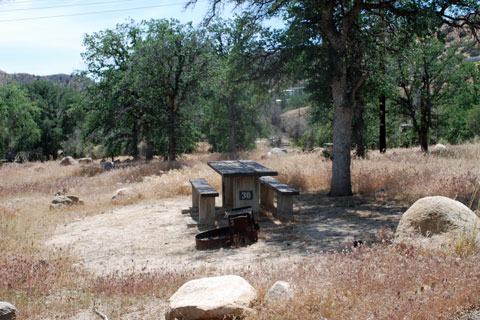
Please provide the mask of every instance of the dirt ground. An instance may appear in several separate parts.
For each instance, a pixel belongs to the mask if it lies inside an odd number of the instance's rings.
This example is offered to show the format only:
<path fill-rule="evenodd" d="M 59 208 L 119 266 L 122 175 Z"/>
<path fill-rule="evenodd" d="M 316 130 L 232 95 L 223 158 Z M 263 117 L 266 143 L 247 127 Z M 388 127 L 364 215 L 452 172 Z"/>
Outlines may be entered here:
<path fill-rule="evenodd" d="M 197 268 L 213 270 L 233 270 L 261 263 L 279 263 L 311 257 L 326 251 L 341 249 L 352 244 L 354 240 L 365 240 L 386 226 L 394 232 L 402 213 L 407 209 L 399 204 L 358 197 L 330 198 L 324 195 L 314 194 L 302 194 L 296 198 L 294 206 L 294 220 L 290 222 L 282 222 L 274 218 L 268 213 L 261 214 L 256 219 L 261 229 L 258 242 L 247 247 L 200 251 L 196 250 L 194 236 L 206 228 L 197 225 L 198 216 L 193 213 L 182 213 L 182 209 L 188 209 L 191 204 L 191 198 L 186 196 L 147 202 L 122 207 L 64 225 L 58 227 L 54 235 L 46 244 L 56 249 L 69 250 L 70 254 L 78 260 L 78 264 L 98 275 L 114 272 L 150 271 L 154 269 L 177 270 Z M 222 212 L 220 208 L 217 212 L 218 225 L 224 224 Z M 217 198 L 217 206 L 221 205 L 221 200 Z"/>

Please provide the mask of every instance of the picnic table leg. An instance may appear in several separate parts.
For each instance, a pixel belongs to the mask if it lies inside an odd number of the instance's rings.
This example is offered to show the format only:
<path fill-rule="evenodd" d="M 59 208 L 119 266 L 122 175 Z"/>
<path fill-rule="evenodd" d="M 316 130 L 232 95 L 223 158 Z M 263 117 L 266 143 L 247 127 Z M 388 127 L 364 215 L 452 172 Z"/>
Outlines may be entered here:
<path fill-rule="evenodd" d="M 192 186 L 192 208 L 199 208 L 199 199 L 200 195 L 198 191 Z"/>
<path fill-rule="evenodd" d="M 263 184 L 260 184 L 260 204 L 264 207 L 268 209 L 273 209 L 274 207 L 274 190 L 268 187 Z"/>
<path fill-rule="evenodd" d="M 290 195 L 283 195 L 277 194 L 277 208 L 275 216 L 279 218 L 284 218 L 288 219 L 292 218 L 293 214 L 293 197 Z"/>
<path fill-rule="evenodd" d="M 200 199 L 199 214 L 199 223 L 204 224 L 213 224 L 215 221 L 215 197 L 201 197 Z"/>
<path fill-rule="evenodd" d="M 231 177 L 223 177 L 222 180 L 222 206 L 225 208 L 233 208 L 234 201 L 233 200 L 234 195 L 233 194 L 233 178 Z"/>

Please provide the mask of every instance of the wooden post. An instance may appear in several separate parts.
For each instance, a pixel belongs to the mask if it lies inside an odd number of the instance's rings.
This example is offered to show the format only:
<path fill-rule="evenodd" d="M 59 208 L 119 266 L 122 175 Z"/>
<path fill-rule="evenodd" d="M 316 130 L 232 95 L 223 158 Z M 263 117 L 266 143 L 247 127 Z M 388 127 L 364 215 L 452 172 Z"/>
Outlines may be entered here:
<path fill-rule="evenodd" d="M 260 184 L 260 204 L 266 208 L 271 209 L 275 208 L 274 207 L 274 190 L 273 190 L 267 186 L 261 183 Z"/>
<path fill-rule="evenodd" d="M 199 206 L 199 199 L 200 195 L 196 188 L 192 186 L 192 208 L 198 208 Z"/>
<path fill-rule="evenodd" d="M 222 206 L 225 208 L 233 208 L 233 178 L 231 177 L 222 177 Z"/>
<path fill-rule="evenodd" d="M 213 224 L 215 220 L 215 197 L 200 197 L 199 218 L 199 223 L 202 224 Z"/>
<path fill-rule="evenodd" d="M 286 195 L 277 194 L 277 207 L 276 214 L 273 215 L 277 217 L 279 218 L 290 219 L 291 219 L 293 215 L 293 197 L 290 195 L 284 196 Z"/>

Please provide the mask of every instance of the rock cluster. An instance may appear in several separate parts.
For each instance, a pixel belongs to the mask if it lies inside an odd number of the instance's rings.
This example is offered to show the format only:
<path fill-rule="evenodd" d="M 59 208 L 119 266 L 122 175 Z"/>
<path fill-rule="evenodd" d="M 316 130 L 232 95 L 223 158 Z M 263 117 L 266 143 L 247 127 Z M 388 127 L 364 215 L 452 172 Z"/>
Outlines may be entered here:
<path fill-rule="evenodd" d="M 70 195 L 68 195 L 56 194 L 54 198 L 52 200 L 50 204 L 50 209 L 55 209 L 72 206 L 73 205 L 82 205 L 85 203 L 81 200 L 80 200 L 78 196 Z"/>
<path fill-rule="evenodd" d="M 185 320 L 220 319 L 240 319 L 246 316 L 252 316 L 254 311 L 250 308 L 252 304 L 257 298 L 257 292 L 248 282 L 241 277 L 236 275 L 227 275 L 224 276 L 204 278 L 187 282 L 169 299 L 170 306 L 165 316 L 166 320 L 180 319 Z M 277 281 L 268 291 L 265 296 L 265 303 L 270 304 L 283 304 L 288 303 L 290 299 L 293 299 L 293 291 L 289 283 L 284 281 Z"/>

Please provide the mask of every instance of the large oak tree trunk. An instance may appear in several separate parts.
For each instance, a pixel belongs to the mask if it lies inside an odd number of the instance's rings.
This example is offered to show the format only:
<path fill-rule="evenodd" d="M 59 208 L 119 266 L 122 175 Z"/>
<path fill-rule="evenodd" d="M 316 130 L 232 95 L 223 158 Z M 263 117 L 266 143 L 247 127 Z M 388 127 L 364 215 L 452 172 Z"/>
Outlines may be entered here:
<path fill-rule="evenodd" d="M 153 159 L 154 147 L 154 143 L 152 141 L 148 140 L 146 142 L 146 160 L 149 161 Z"/>
<path fill-rule="evenodd" d="M 352 195 L 351 174 L 350 170 L 351 158 L 350 154 L 351 146 L 353 107 L 348 98 L 348 88 L 346 78 L 346 68 L 343 69 L 340 76 L 332 82 L 332 94 L 334 106 L 333 142 L 334 143 L 333 150 L 332 179 L 331 181 L 330 196 L 347 196 Z"/>
<path fill-rule="evenodd" d="M 419 135 L 420 144 L 421 146 L 421 150 L 424 152 L 428 152 L 428 128 L 420 128 Z"/>

